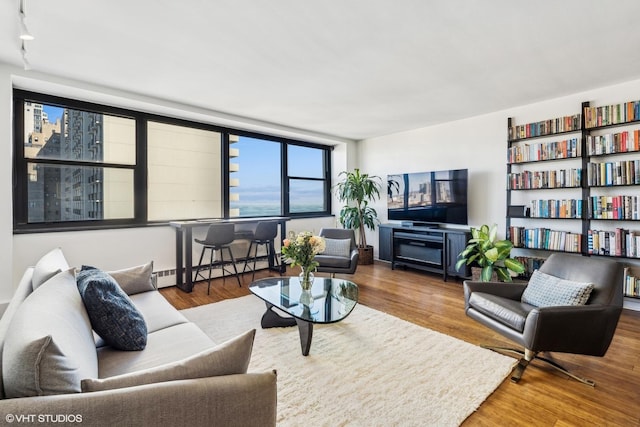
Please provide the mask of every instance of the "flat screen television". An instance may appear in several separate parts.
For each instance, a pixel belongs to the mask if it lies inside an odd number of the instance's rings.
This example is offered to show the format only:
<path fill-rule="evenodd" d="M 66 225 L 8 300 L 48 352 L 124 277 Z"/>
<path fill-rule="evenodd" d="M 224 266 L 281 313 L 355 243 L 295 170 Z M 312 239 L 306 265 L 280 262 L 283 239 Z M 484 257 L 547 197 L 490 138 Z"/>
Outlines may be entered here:
<path fill-rule="evenodd" d="M 387 176 L 388 202 L 388 220 L 394 220 L 411 221 L 415 223 L 456 224 L 468 225 L 467 189 L 468 185 L 468 169 L 458 169 L 450 170 L 397 174 Z"/>

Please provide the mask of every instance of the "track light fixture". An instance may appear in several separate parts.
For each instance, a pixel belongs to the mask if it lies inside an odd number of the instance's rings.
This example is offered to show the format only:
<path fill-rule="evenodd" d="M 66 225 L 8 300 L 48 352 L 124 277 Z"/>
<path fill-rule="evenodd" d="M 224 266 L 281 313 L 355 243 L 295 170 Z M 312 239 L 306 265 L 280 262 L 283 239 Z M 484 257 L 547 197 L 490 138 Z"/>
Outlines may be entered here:
<path fill-rule="evenodd" d="M 28 60 L 27 56 L 27 52 L 25 46 L 25 42 L 26 41 L 22 40 L 21 45 L 21 52 L 24 70 L 29 71 L 27 70 L 31 70 L 31 66 Z"/>
<path fill-rule="evenodd" d="M 19 9 L 19 16 L 20 36 L 19 36 L 21 40 L 33 40 L 34 36 L 30 33 L 26 25 L 25 18 L 26 20 L 25 9 L 25 0 L 20 0 Z"/>

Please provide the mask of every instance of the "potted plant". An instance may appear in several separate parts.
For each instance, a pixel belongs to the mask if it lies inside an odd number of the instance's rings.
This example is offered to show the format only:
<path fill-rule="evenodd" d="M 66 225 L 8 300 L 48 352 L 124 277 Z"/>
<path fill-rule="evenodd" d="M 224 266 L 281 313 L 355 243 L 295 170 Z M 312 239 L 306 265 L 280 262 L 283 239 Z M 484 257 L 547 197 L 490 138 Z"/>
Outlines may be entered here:
<path fill-rule="evenodd" d="M 339 221 L 346 228 L 355 230 L 357 234 L 359 254 L 358 264 L 373 264 L 373 247 L 367 244 L 365 232 L 365 226 L 371 230 L 375 230 L 375 225 L 377 221 L 377 214 L 376 210 L 368 205 L 369 201 L 373 201 L 380 198 L 381 180 L 379 176 L 371 176 L 365 173 L 361 173 L 357 168 L 351 172 L 343 171 L 339 175 L 343 180 L 336 185 L 337 198 L 346 205 L 340 210 Z"/>
<path fill-rule="evenodd" d="M 482 269 L 480 277 L 482 281 L 491 281 L 493 276 L 502 281 L 509 282 L 512 280 L 512 273 L 519 274 L 524 272 L 524 265 L 517 260 L 510 257 L 510 252 L 513 246 L 512 242 L 508 240 L 497 240 L 497 225 L 493 224 L 490 228 L 488 225 L 483 225 L 479 228 L 471 227 L 471 232 L 472 238 L 467 242 L 467 246 L 459 255 L 459 259 L 456 264 L 456 270 L 465 265 L 477 266 Z"/>

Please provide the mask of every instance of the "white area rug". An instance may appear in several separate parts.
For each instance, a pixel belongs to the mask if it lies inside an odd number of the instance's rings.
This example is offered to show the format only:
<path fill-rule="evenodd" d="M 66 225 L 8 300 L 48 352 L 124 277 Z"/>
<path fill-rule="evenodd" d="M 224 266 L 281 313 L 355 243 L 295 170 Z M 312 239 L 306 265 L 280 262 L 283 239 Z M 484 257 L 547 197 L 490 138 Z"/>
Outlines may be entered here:
<path fill-rule="evenodd" d="M 256 297 L 252 295 L 181 311 L 184 315 L 203 329 L 218 344 L 251 328 L 257 330 L 249 372 L 259 372 L 274 369 L 278 371 L 278 426 L 455 426 L 460 424 L 491 394 L 510 372 L 515 363 L 514 359 L 419 326 L 358 304 L 351 314 L 341 322 L 328 325 L 315 325 L 309 357 L 302 357 L 297 327 L 261 329 L 260 320 L 266 305 Z"/>

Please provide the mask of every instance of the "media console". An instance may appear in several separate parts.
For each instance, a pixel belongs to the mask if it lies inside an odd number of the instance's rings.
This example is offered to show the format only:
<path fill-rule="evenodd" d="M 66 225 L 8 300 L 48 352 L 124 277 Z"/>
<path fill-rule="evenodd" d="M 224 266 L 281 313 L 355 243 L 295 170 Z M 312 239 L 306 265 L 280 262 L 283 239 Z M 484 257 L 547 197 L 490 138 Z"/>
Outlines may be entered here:
<path fill-rule="evenodd" d="M 465 247 L 470 235 L 466 230 L 438 228 L 434 226 L 425 226 L 415 225 L 407 226 L 399 224 L 381 224 L 379 228 L 379 259 L 391 262 L 391 268 L 402 267 L 408 267 L 441 274 L 446 282 L 448 277 L 455 277 L 466 278 L 470 276 L 468 267 L 462 267 L 459 271 L 455 269 L 458 255 Z"/>

